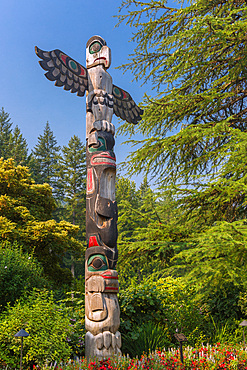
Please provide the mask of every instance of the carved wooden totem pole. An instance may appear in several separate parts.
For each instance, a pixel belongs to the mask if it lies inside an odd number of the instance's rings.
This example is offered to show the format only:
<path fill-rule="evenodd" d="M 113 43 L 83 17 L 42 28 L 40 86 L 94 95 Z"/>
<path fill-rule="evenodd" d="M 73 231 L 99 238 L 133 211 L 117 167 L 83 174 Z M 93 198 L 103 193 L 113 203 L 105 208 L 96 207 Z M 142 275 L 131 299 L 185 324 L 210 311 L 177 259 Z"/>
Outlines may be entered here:
<path fill-rule="evenodd" d="M 85 267 L 85 325 L 87 331 L 85 341 L 87 358 L 97 357 L 102 358 L 121 353 L 121 336 L 118 330 L 120 323 L 120 313 L 117 295 L 119 287 L 116 267 L 118 255 L 117 246 L 117 208 L 115 197 L 116 158 L 113 150 L 115 142 L 114 138 L 115 128 L 111 121 L 113 113 L 131 123 L 137 123 L 141 118 L 142 111 L 135 103 L 127 92 L 112 84 L 112 79 L 107 71 L 111 63 L 111 53 L 104 39 L 99 36 L 93 36 L 88 40 L 86 48 L 86 68 L 59 50 L 47 52 L 35 47 L 36 54 L 42 59 L 39 63 L 47 72 L 45 76 L 50 80 L 55 81 L 55 86 L 64 86 L 65 89 L 82 97 L 87 89 L 86 106 L 87 176 L 86 225 L 87 245 Z"/>

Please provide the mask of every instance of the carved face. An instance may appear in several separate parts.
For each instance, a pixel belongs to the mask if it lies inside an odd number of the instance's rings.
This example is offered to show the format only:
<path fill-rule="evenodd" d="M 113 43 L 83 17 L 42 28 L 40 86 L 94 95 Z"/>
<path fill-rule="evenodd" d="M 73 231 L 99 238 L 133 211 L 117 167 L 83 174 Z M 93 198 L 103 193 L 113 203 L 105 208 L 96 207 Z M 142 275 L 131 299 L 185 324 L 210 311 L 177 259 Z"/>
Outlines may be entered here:
<path fill-rule="evenodd" d="M 94 254 L 89 257 L 85 265 L 86 274 L 85 295 L 85 299 L 86 329 L 93 333 L 95 335 L 104 330 L 109 330 L 113 332 L 116 325 L 118 325 L 119 318 L 115 318 L 119 316 L 119 308 L 116 295 L 119 291 L 118 276 L 118 271 L 107 269 L 107 259 L 105 255 L 101 254 Z M 117 312 L 112 316 L 113 310 L 117 310 Z M 98 322 L 99 323 L 95 326 L 94 322 Z"/>
<path fill-rule="evenodd" d="M 86 64 L 87 68 L 90 68 L 101 64 L 104 65 L 105 69 L 109 68 L 111 63 L 111 52 L 109 48 L 108 48 L 104 39 L 99 36 L 93 36 L 88 40 L 86 50 Z"/>

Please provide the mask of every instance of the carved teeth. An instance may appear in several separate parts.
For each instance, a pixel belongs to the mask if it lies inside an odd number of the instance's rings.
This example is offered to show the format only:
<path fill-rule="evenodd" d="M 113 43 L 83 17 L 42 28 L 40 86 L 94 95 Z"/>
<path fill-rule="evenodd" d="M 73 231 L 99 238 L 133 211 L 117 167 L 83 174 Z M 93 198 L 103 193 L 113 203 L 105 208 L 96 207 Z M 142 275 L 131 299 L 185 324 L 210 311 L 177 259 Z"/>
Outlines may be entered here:
<path fill-rule="evenodd" d="M 90 345 L 93 346 L 94 341 L 98 350 L 102 351 L 106 349 L 108 350 L 111 347 L 116 353 L 121 347 L 121 335 L 119 331 L 118 331 L 114 334 L 109 331 L 105 331 L 105 332 L 97 334 L 98 335 L 94 336 L 89 332 L 87 332 L 86 337 L 86 339 L 90 341 Z"/>
<path fill-rule="evenodd" d="M 112 334 L 110 332 L 106 331 L 104 332 L 103 333 L 104 343 L 104 347 L 108 349 L 109 349 L 110 346 L 112 342 Z"/>
<path fill-rule="evenodd" d="M 121 348 L 122 343 L 121 342 L 121 335 L 119 331 L 118 330 L 115 334 L 116 342 L 118 348 Z"/>
<path fill-rule="evenodd" d="M 96 345 L 99 350 L 103 348 L 104 344 L 104 341 L 103 334 L 101 333 L 97 335 L 96 334 L 95 339 Z"/>

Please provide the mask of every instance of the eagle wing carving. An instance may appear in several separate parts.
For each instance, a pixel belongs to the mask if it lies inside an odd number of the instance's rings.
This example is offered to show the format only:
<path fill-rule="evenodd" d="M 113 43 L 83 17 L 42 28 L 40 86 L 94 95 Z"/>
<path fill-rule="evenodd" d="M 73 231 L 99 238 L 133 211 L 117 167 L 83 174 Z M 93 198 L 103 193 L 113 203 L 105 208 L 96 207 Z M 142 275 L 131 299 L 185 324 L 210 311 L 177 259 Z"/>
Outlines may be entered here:
<path fill-rule="evenodd" d="M 63 86 L 65 90 L 71 91 L 73 93 L 77 93 L 78 96 L 84 96 L 85 92 L 88 87 L 88 76 L 87 69 L 58 49 L 50 51 L 44 51 L 40 49 L 36 46 L 35 51 L 37 55 L 41 60 L 39 63 L 44 70 L 47 71 L 45 75 L 49 80 L 54 81 L 56 86 Z"/>
<path fill-rule="evenodd" d="M 129 93 L 122 89 L 114 85 L 113 86 L 113 104 L 114 102 L 113 108 L 115 115 L 128 122 L 131 123 L 137 124 L 141 119 L 141 115 L 143 114 L 143 110 L 136 105 L 136 104 Z"/>

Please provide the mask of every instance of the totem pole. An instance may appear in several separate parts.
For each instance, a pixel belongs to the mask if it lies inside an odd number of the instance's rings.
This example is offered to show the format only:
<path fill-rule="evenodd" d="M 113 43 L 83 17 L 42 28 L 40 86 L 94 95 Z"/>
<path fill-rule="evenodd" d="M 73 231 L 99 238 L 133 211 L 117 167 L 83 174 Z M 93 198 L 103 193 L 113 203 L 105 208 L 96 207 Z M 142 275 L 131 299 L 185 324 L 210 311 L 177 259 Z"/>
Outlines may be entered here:
<path fill-rule="evenodd" d="M 85 339 L 86 353 L 86 358 L 103 358 L 121 353 L 121 336 L 118 330 L 120 323 L 120 312 L 117 295 L 119 287 L 116 267 L 118 255 L 117 246 L 117 208 L 115 197 L 116 158 L 113 150 L 115 142 L 114 138 L 115 128 L 111 121 L 113 113 L 119 117 L 131 123 L 137 123 L 141 118 L 142 111 L 135 103 L 129 93 L 112 84 L 112 78 L 106 70 L 111 66 L 111 53 L 104 39 L 99 36 L 93 36 L 88 41 L 86 47 L 86 68 L 59 50 L 47 52 L 35 47 L 36 54 L 42 59 L 39 63 L 43 69 L 47 71 L 45 75 L 49 80 L 54 81 L 56 86 L 64 86 L 65 89 L 82 97 L 87 89 L 86 106 L 86 134 L 87 188 L 86 211 L 86 228 L 87 248 L 85 258 L 85 326 L 87 331 Z"/>

